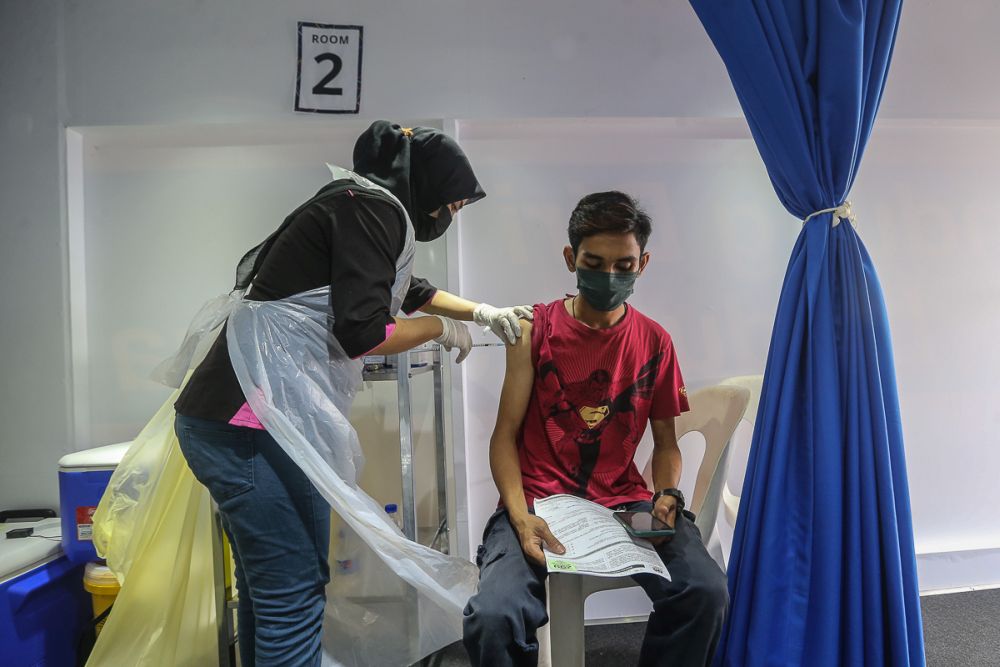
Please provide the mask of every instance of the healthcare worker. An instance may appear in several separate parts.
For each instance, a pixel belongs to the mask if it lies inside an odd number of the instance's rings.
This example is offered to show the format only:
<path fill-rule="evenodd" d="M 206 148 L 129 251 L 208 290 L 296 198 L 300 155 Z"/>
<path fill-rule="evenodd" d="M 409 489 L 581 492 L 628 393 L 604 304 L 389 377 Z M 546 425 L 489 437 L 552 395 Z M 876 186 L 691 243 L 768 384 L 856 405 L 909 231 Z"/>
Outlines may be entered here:
<path fill-rule="evenodd" d="M 399 353 L 432 340 L 451 350 L 457 348 L 460 363 L 471 350 L 471 337 L 464 321 L 473 320 L 512 344 L 521 333 L 518 318 L 532 316 L 530 307 L 500 308 L 474 303 L 433 287 L 427 281 L 413 277 L 402 301 L 403 312 L 423 311 L 432 317 L 398 318 L 392 311 L 392 292 L 397 280 L 397 263 L 407 247 L 412 258 L 412 240 L 431 241 L 444 234 L 457 210 L 485 196 L 464 153 L 453 139 L 435 129 L 402 127 L 378 120 L 358 139 L 354 152 L 354 174 L 345 171 L 289 216 L 274 234 L 244 256 L 237 270 L 237 289 L 246 289 L 246 301 L 276 301 L 328 285 L 332 319 L 329 334 L 330 358 Z M 231 362 L 225 329 L 193 373 L 176 403 L 175 431 L 188 465 L 216 501 L 233 549 L 239 597 L 238 617 L 242 665 L 320 665 L 326 585 L 329 581 L 330 507 L 299 467 L 278 444 L 250 408 Z"/>

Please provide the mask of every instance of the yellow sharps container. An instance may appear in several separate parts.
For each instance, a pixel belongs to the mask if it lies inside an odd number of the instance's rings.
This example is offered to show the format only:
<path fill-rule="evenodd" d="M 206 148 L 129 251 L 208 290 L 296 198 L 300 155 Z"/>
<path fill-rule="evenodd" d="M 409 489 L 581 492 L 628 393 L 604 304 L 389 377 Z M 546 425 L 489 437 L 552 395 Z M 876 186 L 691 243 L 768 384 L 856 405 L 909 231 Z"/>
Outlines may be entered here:
<path fill-rule="evenodd" d="M 107 566 L 94 562 L 86 564 L 84 575 L 84 589 L 92 595 L 94 617 L 97 618 L 113 604 L 120 589 L 120 585 L 115 576 Z M 105 621 L 101 620 L 96 627 L 96 633 L 100 634 Z"/>

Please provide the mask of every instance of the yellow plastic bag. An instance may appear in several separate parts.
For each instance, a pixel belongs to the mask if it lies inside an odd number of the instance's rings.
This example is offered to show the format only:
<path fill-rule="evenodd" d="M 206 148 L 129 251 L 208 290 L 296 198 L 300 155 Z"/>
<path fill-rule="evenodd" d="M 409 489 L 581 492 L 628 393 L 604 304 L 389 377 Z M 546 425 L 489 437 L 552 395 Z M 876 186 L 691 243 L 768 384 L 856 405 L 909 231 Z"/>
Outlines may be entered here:
<path fill-rule="evenodd" d="M 94 544 L 123 585 L 87 663 L 88 667 L 119 667 L 126 665 L 157 667 L 218 665 L 218 634 L 214 595 L 214 575 L 212 545 L 213 518 L 210 495 L 189 470 L 174 434 L 174 405 L 179 391 L 172 395 L 138 436 L 116 470 L 94 516 Z"/>

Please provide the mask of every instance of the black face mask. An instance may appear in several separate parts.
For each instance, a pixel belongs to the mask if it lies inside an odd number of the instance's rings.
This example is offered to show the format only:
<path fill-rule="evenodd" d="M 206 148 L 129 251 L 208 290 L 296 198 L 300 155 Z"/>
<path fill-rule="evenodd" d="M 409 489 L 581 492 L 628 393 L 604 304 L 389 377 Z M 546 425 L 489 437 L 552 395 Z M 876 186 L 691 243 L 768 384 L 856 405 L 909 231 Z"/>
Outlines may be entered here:
<path fill-rule="evenodd" d="M 454 140 L 440 131 L 427 128 L 404 129 L 387 121 L 376 121 L 357 141 L 354 151 L 354 171 L 389 190 L 400 200 L 410 217 L 417 241 L 431 241 L 442 236 L 453 221 L 448 205 L 462 200 L 469 204 L 485 196 L 464 153 Z M 427 212 L 440 211 L 437 219 Z"/>
<path fill-rule="evenodd" d="M 436 217 L 426 213 L 420 213 L 418 219 L 413 220 L 415 234 L 415 240 L 423 242 L 433 241 L 443 235 L 447 230 L 453 219 L 452 213 L 448 205 L 442 205 L 438 210 L 438 214 Z"/>
<path fill-rule="evenodd" d="M 600 311 L 607 312 L 613 311 L 623 304 L 634 291 L 634 285 L 639 273 L 635 272 L 625 273 L 615 273 L 586 269 L 577 266 L 576 272 L 578 289 L 582 297 L 594 308 Z"/>

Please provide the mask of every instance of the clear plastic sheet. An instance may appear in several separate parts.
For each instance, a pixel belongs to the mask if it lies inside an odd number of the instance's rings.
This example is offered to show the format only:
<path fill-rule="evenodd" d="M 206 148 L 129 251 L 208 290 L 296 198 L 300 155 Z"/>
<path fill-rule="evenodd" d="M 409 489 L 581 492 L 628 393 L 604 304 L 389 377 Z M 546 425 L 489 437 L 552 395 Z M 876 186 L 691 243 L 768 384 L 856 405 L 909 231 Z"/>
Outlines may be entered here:
<path fill-rule="evenodd" d="M 301 468 L 339 516 L 362 541 L 359 556 L 364 576 L 334 574 L 329 587 L 323 638 L 323 665 L 378 666 L 409 665 L 461 637 L 462 610 L 477 586 L 478 574 L 473 564 L 407 540 L 378 504 L 356 484 L 364 462 L 357 434 L 346 417 L 361 379 L 361 362 L 349 359 L 329 333 L 333 316 L 328 305 L 330 286 L 277 301 L 252 302 L 235 293 L 213 299 L 199 311 L 177 356 L 156 368 L 156 378 L 174 387 L 200 360 L 226 320 L 230 357 L 246 398 L 260 421 Z M 211 506 L 207 491 L 194 480 L 181 455 L 173 431 L 174 394 L 158 412 L 117 469 L 95 517 L 95 545 L 124 584 L 119 599 L 99 639 L 90 665 L 144 664 L 149 665 L 209 664 L 217 654 L 210 550 Z M 411 227 L 398 264 L 391 312 L 397 312 L 408 289 L 415 252 Z M 332 167 L 334 178 L 351 178 L 364 188 L 382 189 L 353 173 Z"/>
<path fill-rule="evenodd" d="M 387 567 L 383 577 L 366 577 L 365 583 L 398 590 L 393 600 L 380 591 L 339 591 L 336 580 L 331 588 L 326 621 L 326 635 L 344 639 L 324 642 L 324 648 L 343 664 L 372 665 L 408 664 L 461 637 L 461 611 L 476 587 L 477 573 L 472 563 L 449 556 L 407 540 L 385 514 L 384 509 L 355 484 L 363 461 L 357 435 L 347 418 L 349 399 L 361 377 L 360 362 L 350 360 L 330 341 L 326 322 L 329 315 L 327 288 L 280 301 L 243 303 L 230 317 L 228 331 L 230 354 L 236 374 L 255 414 L 341 517 Z M 364 570 L 379 566 L 379 560 L 368 558 Z"/>
<path fill-rule="evenodd" d="M 190 324 L 181 347 L 174 356 L 163 361 L 154 369 L 150 376 L 153 380 L 172 388 L 180 388 L 189 370 L 195 368 L 207 352 L 206 343 L 214 342 L 219 329 L 243 298 L 244 291 L 235 291 L 229 294 L 218 296 L 203 305 Z"/>

